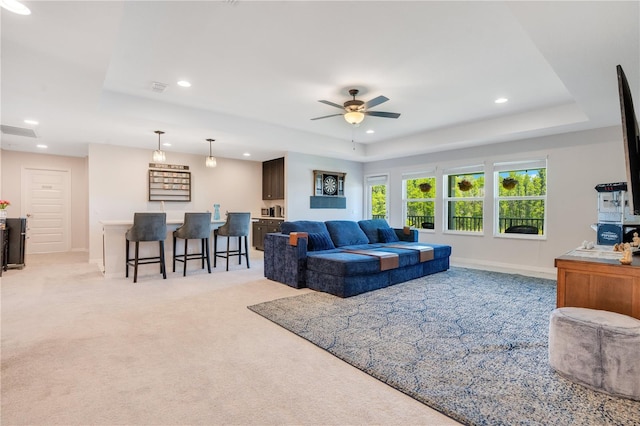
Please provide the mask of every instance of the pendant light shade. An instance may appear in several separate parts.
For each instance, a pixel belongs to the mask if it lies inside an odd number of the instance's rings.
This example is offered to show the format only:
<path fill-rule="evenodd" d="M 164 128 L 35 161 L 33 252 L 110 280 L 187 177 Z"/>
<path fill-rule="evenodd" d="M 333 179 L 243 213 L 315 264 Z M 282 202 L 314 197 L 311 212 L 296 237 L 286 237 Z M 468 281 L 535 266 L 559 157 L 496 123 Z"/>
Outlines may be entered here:
<path fill-rule="evenodd" d="M 152 157 L 154 162 L 164 162 L 166 161 L 166 157 L 165 152 L 161 150 L 160 142 L 160 138 L 163 133 L 164 135 L 164 131 L 157 130 L 153 132 L 157 134 L 158 134 L 158 149 L 153 152 L 153 157 Z"/>
<path fill-rule="evenodd" d="M 205 165 L 209 168 L 213 168 L 217 166 L 217 162 L 216 158 L 212 155 L 212 142 L 216 140 L 212 139 L 206 139 L 206 141 L 208 141 L 210 146 L 209 155 L 206 159 Z"/>

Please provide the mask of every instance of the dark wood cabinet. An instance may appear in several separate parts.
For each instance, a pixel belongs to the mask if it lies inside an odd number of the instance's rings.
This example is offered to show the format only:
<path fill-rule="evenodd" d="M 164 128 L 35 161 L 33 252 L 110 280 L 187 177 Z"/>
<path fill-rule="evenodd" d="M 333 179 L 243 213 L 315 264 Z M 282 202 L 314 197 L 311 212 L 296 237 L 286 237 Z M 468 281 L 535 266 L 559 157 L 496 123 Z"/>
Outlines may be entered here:
<path fill-rule="evenodd" d="M 280 232 L 280 226 L 283 222 L 283 220 L 271 219 L 259 219 L 253 223 L 252 228 L 252 239 L 253 237 L 252 245 L 258 250 L 264 250 L 264 238 L 267 233 L 273 233 Z"/>
<path fill-rule="evenodd" d="M 284 158 L 275 159 L 263 162 L 262 200 L 275 200 L 284 199 Z"/>

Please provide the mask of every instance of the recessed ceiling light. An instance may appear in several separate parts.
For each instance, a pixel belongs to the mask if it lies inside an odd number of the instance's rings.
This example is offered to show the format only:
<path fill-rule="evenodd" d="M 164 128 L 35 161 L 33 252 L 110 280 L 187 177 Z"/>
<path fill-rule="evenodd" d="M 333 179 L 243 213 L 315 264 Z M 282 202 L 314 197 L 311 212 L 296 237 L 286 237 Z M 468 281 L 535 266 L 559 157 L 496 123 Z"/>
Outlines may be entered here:
<path fill-rule="evenodd" d="M 365 132 L 368 134 L 372 134 L 376 132 L 372 129 L 370 129 Z"/>
<path fill-rule="evenodd" d="M 37 148 L 44 149 L 48 148 L 48 146 L 43 144 L 39 144 L 35 146 L 37 146 Z"/>
<path fill-rule="evenodd" d="M 243 156 L 247 157 L 251 156 L 251 154 L 247 152 L 246 152 L 242 154 L 244 155 Z"/>
<path fill-rule="evenodd" d="M 185 88 L 191 87 L 191 83 L 185 80 L 180 80 L 182 81 L 178 81 L 177 84 L 182 87 L 186 87 Z"/>
<path fill-rule="evenodd" d="M 171 143 L 166 142 L 161 145 L 169 147 L 171 146 Z"/>
<path fill-rule="evenodd" d="M 500 104 L 508 102 L 508 99 L 503 97 L 499 98 L 498 98 L 494 101 L 496 104 Z"/>
<path fill-rule="evenodd" d="M 24 15 L 30 15 L 31 13 L 30 9 L 17 0 L 0 0 L 0 6 L 5 9 L 17 14 Z"/>
<path fill-rule="evenodd" d="M 34 125 L 38 125 L 39 123 L 38 121 L 30 119 L 26 119 L 25 118 L 24 123 Z"/>

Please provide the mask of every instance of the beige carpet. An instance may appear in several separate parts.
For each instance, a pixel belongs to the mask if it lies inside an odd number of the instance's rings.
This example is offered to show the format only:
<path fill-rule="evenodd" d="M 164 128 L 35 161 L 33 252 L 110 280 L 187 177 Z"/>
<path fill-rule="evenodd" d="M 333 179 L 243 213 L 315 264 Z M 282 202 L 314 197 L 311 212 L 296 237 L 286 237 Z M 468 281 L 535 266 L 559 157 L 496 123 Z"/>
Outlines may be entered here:
<path fill-rule="evenodd" d="M 393 424 L 448 425 L 457 423 L 341 361 L 323 350 L 248 310 L 246 306 L 306 292 L 263 279 L 261 252 L 252 252 L 252 269 L 234 264 L 227 273 L 219 266 L 211 275 L 197 269 L 194 261 L 186 278 L 180 273 L 171 273 L 165 281 L 156 272 L 157 265 L 143 265 L 136 285 L 129 279 L 105 279 L 84 253 L 71 253 L 27 256 L 25 269 L 5 271 L 1 283 L 2 366 L 1 425 L 72 425 L 319 424 Z"/>

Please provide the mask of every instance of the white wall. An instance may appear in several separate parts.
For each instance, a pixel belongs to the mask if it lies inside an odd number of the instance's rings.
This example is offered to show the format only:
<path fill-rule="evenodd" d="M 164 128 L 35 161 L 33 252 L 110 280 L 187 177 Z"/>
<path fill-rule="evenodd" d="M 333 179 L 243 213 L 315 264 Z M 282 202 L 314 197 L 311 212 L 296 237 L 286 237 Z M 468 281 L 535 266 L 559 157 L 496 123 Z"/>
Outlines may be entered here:
<path fill-rule="evenodd" d="M 88 207 L 87 158 L 51 155 L 2 150 L 1 166 L 1 174 L 2 178 L 0 183 L 2 199 L 10 200 L 11 204 L 7 209 L 8 217 L 20 217 L 27 213 L 23 210 L 22 199 L 21 183 L 22 169 L 27 168 L 38 168 L 56 170 L 69 170 L 71 182 L 71 239 L 71 250 L 78 251 L 85 251 L 89 248 L 88 227 Z"/>
<path fill-rule="evenodd" d="M 162 211 L 161 202 L 148 202 L 148 173 L 152 150 L 145 150 L 98 144 L 90 144 L 89 149 L 89 194 L 90 254 L 91 261 L 102 260 L 102 229 L 99 220 L 133 220 L 133 212 Z M 262 181 L 262 162 L 218 158 L 217 167 L 210 169 L 205 167 L 205 156 L 167 152 L 167 163 L 190 166 L 192 190 L 191 202 L 165 202 L 164 206 L 168 219 L 181 219 L 186 211 L 213 211 L 213 203 L 219 204 L 222 220 L 226 211 L 249 211 L 256 217 L 260 216 Z"/>
<path fill-rule="evenodd" d="M 546 232 L 546 240 L 507 239 L 493 236 L 492 227 L 493 209 L 492 192 L 488 190 L 485 202 L 485 232 L 483 236 L 445 234 L 442 230 L 442 203 L 436 203 L 436 229 L 432 231 L 420 230 L 420 241 L 447 244 L 453 247 L 452 262 L 459 265 L 476 266 L 500 270 L 507 269 L 529 273 L 554 274 L 554 258 L 579 246 L 583 240 L 595 241 L 596 235 L 590 225 L 597 222 L 597 194 L 594 188 L 596 184 L 622 181 L 626 181 L 624 155 L 621 128 L 615 127 L 558 135 L 453 151 L 443 152 L 365 164 L 364 175 L 389 172 L 390 223 L 395 226 L 402 225 L 402 173 L 437 167 L 436 176 L 441 177 L 443 168 L 485 163 L 488 172 L 493 162 L 548 158 L 548 184 Z M 486 187 L 490 188 L 494 179 L 486 174 Z"/>
<path fill-rule="evenodd" d="M 286 181 L 285 192 L 286 201 L 285 214 L 287 220 L 316 220 L 320 221 L 331 220 L 360 220 L 363 216 L 363 163 L 289 152 L 285 160 L 285 177 Z M 345 184 L 346 209 L 310 209 L 310 198 L 314 193 L 314 170 L 342 172 L 346 173 Z"/>

